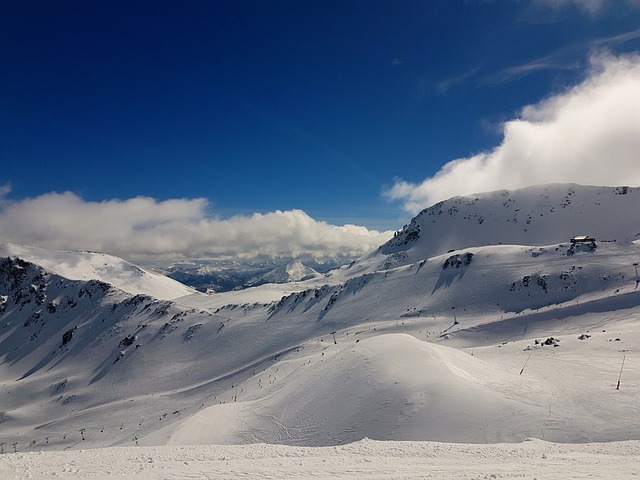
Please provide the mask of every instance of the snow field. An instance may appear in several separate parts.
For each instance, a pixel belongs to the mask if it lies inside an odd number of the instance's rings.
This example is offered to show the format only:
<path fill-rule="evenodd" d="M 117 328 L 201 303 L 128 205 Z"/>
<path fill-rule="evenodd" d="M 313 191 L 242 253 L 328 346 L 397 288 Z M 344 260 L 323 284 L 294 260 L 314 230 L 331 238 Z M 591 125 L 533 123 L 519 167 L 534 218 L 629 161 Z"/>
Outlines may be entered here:
<path fill-rule="evenodd" d="M 61 452 L 41 452 L 0 455 L 0 476 L 8 480 L 64 478 L 68 479 L 125 480 L 224 479 L 311 479 L 315 478 L 370 479 L 439 479 L 443 480 L 518 479 L 636 479 L 638 474 L 637 460 L 640 456 L 640 441 L 586 444 L 560 444 L 534 440 L 516 444 L 460 444 L 429 442 L 411 442 L 375 441 L 364 439 L 347 445 L 314 448 L 259 444 L 236 446 L 217 445 L 146 447 L 123 447 Z"/>

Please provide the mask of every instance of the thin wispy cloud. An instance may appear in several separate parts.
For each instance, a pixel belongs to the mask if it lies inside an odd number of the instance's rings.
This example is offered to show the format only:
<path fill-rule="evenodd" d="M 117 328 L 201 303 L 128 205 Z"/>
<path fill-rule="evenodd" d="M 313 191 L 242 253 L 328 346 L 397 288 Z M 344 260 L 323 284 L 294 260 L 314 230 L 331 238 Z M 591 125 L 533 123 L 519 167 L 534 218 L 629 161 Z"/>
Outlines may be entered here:
<path fill-rule="evenodd" d="M 580 63 L 576 60 L 564 60 L 558 51 L 557 53 L 523 64 L 505 68 L 498 72 L 486 76 L 479 81 L 479 85 L 495 85 L 520 79 L 528 75 L 536 72 L 554 70 L 558 71 L 563 70 L 575 70 L 580 67 Z"/>
<path fill-rule="evenodd" d="M 574 70 L 580 68 L 582 63 L 580 59 L 584 58 L 591 52 L 602 50 L 613 49 L 633 40 L 640 38 L 640 28 L 623 34 L 608 37 L 596 38 L 584 43 L 569 45 L 540 58 L 521 65 L 506 68 L 499 72 L 484 79 L 482 83 L 500 83 L 523 77 L 528 74 L 538 71 L 545 70 Z"/>
<path fill-rule="evenodd" d="M 628 8 L 634 9 L 640 7 L 640 0 L 531 0 L 521 15 L 521 20 L 530 23 L 551 23 L 576 13 L 581 13 L 592 19 L 602 18 L 612 11 Z"/>
<path fill-rule="evenodd" d="M 457 76 L 445 79 L 437 83 L 437 89 L 439 93 L 445 94 L 451 89 L 463 83 L 467 80 L 476 76 L 481 69 L 481 67 L 473 67 L 467 71 Z"/>
<path fill-rule="evenodd" d="M 521 79 L 526 76 L 541 71 L 554 71 L 577 70 L 583 68 L 586 59 L 593 52 L 604 50 L 613 50 L 635 40 L 640 39 L 640 28 L 625 33 L 608 37 L 596 38 L 580 43 L 571 44 L 551 52 L 544 56 L 532 59 L 522 64 L 509 66 L 496 72 L 482 75 L 480 68 L 475 68 L 464 74 L 454 78 L 445 80 L 438 84 L 438 90 L 444 92 L 466 81 L 472 81 L 478 86 L 496 85 Z"/>
<path fill-rule="evenodd" d="M 130 258 L 151 260 L 165 258 L 233 258 L 312 256 L 318 257 L 359 255 L 374 249 L 389 238 L 392 232 L 381 232 L 354 225 L 338 226 L 315 220 L 301 210 L 280 211 L 227 218 L 217 218 L 206 213 L 208 202 L 205 198 L 158 200 L 146 197 L 96 202 L 88 201 L 71 192 L 43 194 L 38 197 L 13 201 L 6 198 L 11 189 L 6 185 L 0 192 L 0 242 L 27 244 L 45 248 L 90 250 L 106 252 Z"/>
<path fill-rule="evenodd" d="M 558 9 L 570 6 L 575 6 L 591 15 L 595 15 L 602 11 L 604 4 L 604 0 L 534 0 L 534 3 L 543 6 Z"/>
<path fill-rule="evenodd" d="M 623 45 L 628 42 L 633 40 L 640 39 L 640 29 L 636 29 L 625 33 L 609 37 L 601 38 L 592 40 L 589 44 L 590 48 L 594 49 L 598 48 L 603 49 L 610 49 L 618 46 Z M 640 7 L 640 0 L 638 4 Z"/>
<path fill-rule="evenodd" d="M 592 55 L 588 75 L 583 82 L 565 91 L 522 109 L 518 117 L 503 124 L 503 142 L 493 150 L 447 163 L 433 176 L 418 183 L 409 182 L 399 179 L 386 193 L 389 199 L 401 201 L 407 211 L 414 213 L 438 201 L 457 195 L 463 195 L 506 188 L 516 188 L 537 184 L 558 182 L 603 185 L 640 185 L 640 170 L 638 166 L 638 153 L 640 149 L 640 55 L 615 56 L 606 52 Z"/>

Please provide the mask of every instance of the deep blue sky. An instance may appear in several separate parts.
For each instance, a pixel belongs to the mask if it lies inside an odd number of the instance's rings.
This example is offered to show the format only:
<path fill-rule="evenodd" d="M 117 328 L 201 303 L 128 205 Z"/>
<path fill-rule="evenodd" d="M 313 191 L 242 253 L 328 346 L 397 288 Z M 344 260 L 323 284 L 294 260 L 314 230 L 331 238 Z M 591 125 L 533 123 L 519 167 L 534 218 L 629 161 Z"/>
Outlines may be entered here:
<path fill-rule="evenodd" d="M 207 197 L 213 212 L 223 215 L 301 208 L 315 218 L 339 224 L 351 222 L 375 228 L 399 228 L 408 218 L 398 205 L 389 203 L 380 193 L 398 177 L 415 182 L 434 174 L 445 162 L 491 148 L 500 143 L 499 123 L 517 115 L 519 109 L 581 80 L 592 49 L 607 48 L 615 53 L 640 50 L 639 39 L 621 40 L 614 37 L 639 29 L 640 11 L 623 0 L 606 1 L 600 11 L 588 12 L 577 0 L 564 6 L 542 5 L 554 2 L 457 0 L 419 1 L 266 1 L 63 1 L 1 0 L 0 11 L 0 185 L 11 184 L 10 199 L 20 199 L 54 191 L 73 191 L 87 200 L 124 199 L 140 195 L 161 199 Z"/>

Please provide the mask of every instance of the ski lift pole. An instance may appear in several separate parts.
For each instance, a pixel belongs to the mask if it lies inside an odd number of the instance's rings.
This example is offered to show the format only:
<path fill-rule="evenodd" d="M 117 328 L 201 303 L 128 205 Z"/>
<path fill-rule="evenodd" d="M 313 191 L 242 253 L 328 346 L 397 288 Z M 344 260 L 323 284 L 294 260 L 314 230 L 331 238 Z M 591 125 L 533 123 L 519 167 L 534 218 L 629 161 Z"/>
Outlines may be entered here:
<path fill-rule="evenodd" d="M 530 359 L 532 354 L 529 354 L 529 355 L 522 368 L 520 372 L 520 374 L 521 376 L 529 360 Z"/>
<path fill-rule="evenodd" d="M 620 390 L 621 377 L 625 361 L 626 357 L 627 356 L 623 356 L 623 359 L 621 367 L 617 384 L 616 389 L 619 390 Z"/>

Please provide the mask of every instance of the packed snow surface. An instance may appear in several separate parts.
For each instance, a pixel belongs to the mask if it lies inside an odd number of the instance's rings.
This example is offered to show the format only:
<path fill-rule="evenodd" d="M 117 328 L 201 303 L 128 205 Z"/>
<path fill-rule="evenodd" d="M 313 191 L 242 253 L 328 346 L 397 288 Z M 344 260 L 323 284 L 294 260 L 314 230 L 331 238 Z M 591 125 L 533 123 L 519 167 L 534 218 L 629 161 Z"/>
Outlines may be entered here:
<path fill-rule="evenodd" d="M 9 480 L 62 478 L 67 479 L 123 480 L 242 479 L 437 479 L 441 480 L 482 479 L 636 479 L 640 454 L 640 442 L 624 442 L 592 444 L 556 444 L 533 439 L 519 444 L 460 444 L 425 442 L 383 442 L 365 439 L 348 445 L 314 448 L 259 444 L 236 446 L 208 445 L 181 447 L 125 447 L 59 452 L 20 453 L 0 456 L 0 477 Z"/>

